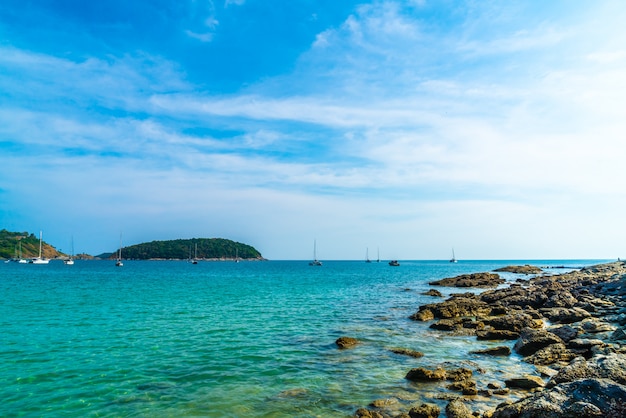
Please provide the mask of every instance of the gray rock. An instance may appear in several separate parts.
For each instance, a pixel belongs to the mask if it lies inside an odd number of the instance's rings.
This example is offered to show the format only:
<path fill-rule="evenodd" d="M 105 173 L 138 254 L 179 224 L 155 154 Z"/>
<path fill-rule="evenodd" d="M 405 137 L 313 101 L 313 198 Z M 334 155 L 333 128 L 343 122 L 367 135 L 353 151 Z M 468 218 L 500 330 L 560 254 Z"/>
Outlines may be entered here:
<path fill-rule="evenodd" d="M 616 353 L 612 353 L 607 355 L 597 355 L 588 361 L 580 357 L 563 368 L 548 382 L 548 387 L 552 387 L 556 385 L 581 379 L 598 378 L 609 379 L 622 385 L 626 385 L 626 356 Z"/>
<path fill-rule="evenodd" d="M 519 339 L 514 346 L 515 351 L 524 356 L 528 356 L 549 345 L 558 343 L 563 344 L 563 341 L 556 335 L 546 330 L 539 330 L 527 328 L 522 331 Z"/>
<path fill-rule="evenodd" d="M 521 418 L 540 417 L 544 418 L 599 417 L 626 417 L 626 386 L 604 379 L 584 379 L 573 382 L 565 383 L 548 390 L 535 393 L 528 397 L 511 404 L 498 406 L 491 418 Z"/>
<path fill-rule="evenodd" d="M 541 377 L 532 375 L 526 375 L 518 377 L 505 380 L 506 386 L 510 388 L 532 389 L 545 386 L 545 383 Z"/>

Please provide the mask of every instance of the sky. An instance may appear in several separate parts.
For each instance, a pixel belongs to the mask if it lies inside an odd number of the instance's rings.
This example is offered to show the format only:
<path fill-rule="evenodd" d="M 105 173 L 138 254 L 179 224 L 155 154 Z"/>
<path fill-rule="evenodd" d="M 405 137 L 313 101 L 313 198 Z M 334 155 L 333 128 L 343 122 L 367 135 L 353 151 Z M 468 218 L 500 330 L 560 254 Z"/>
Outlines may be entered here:
<path fill-rule="evenodd" d="M 487 1 L 172 0 L 86 2 L 78 0 L 3 0 L 0 10 L 0 228 L 39 234 L 59 250 L 95 254 L 117 250 L 121 233 L 124 245 L 180 238 L 225 238 L 255 246 L 267 259 L 312 259 L 314 242 L 321 260 L 375 258 L 409 260 L 450 258 L 453 248 L 458 259 L 609 259 L 626 256 L 626 26 L 626 3 L 619 0 Z"/>

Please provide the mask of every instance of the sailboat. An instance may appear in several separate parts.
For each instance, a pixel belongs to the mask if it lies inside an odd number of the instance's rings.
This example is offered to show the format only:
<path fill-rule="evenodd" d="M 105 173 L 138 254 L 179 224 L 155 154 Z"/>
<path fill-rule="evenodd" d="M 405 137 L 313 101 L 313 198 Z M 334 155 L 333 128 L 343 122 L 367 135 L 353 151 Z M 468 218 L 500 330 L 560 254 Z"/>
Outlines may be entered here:
<path fill-rule="evenodd" d="M 235 262 L 238 263 L 239 263 L 240 259 L 239 261 L 238 250 L 238 248 L 236 248 L 236 253 Z"/>
<path fill-rule="evenodd" d="M 367 247 L 366 252 L 366 258 L 365 262 L 367 263 L 371 263 L 371 260 L 369 258 L 369 250 Z"/>
<path fill-rule="evenodd" d="M 74 265 L 74 258 L 73 260 L 74 253 L 74 249 L 73 238 L 72 236 L 71 255 L 67 260 L 64 260 L 64 264 L 67 265 Z"/>
<path fill-rule="evenodd" d="M 192 264 L 196 264 L 198 263 L 197 256 L 197 242 L 196 244 L 195 242 L 194 257 L 191 261 Z"/>
<path fill-rule="evenodd" d="M 458 261 L 455 256 L 454 249 L 452 249 L 452 258 L 448 261 L 451 263 L 456 263 Z"/>
<path fill-rule="evenodd" d="M 29 263 L 32 264 L 47 264 L 49 263 L 49 259 L 42 258 L 42 231 L 40 231 L 39 253 L 38 257 L 34 258 L 31 259 Z"/>
<path fill-rule="evenodd" d="M 123 265 L 122 258 L 122 234 L 120 234 L 120 243 L 118 251 L 118 255 L 116 261 L 115 266 L 120 267 L 124 266 Z"/>
<path fill-rule="evenodd" d="M 377 250 L 377 262 L 380 262 L 379 249 L 378 247 Z"/>
<path fill-rule="evenodd" d="M 312 266 L 322 266 L 322 262 L 317 259 L 316 252 L 316 241 L 314 241 L 314 257 L 313 261 L 309 262 L 309 265 Z"/>

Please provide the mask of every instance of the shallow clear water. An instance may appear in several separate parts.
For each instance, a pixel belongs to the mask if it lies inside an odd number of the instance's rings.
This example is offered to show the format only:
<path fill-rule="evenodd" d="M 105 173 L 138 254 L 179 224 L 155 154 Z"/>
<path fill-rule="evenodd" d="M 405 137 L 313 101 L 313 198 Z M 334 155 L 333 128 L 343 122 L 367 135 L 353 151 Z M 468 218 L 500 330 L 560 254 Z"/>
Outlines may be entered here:
<path fill-rule="evenodd" d="M 468 351 L 504 343 L 481 342 L 469 337 L 445 337 L 428 329 L 428 325 L 406 319 L 422 304 L 439 300 L 420 294 L 428 288 L 428 281 L 470 272 L 489 271 L 508 264 L 563 265 L 575 267 L 598 263 L 590 260 L 562 261 L 462 261 L 455 264 L 433 261 L 402 261 L 400 267 L 389 267 L 386 262 L 328 261 L 321 267 L 310 267 L 304 261 L 224 262 L 126 261 L 123 268 L 115 268 L 112 261 L 77 261 L 72 267 L 55 260 L 48 265 L 0 264 L 0 416 L 95 417 L 347 417 L 376 399 L 393 397 L 401 400 L 399 409 L 443 389 L 436 385 L 416 385 L 403 378 L 412 367 L 431 367 L 446 360 L 455 364 L 468 361 L 485 371 L 478 380 L 497 381 L 510 372 L 532 371 L 532 366 L 519 363 L 518 358 L 471 358 Z M 333 342 L 341 335 L 356 337 L 363 343 L 351 350 L 339 350 Z M 390 353 L 392 347 L 408 348 L 424 352 L 424 358 L 415 359 Z M 437 288 L 447 295 L 459 289 Z"/>

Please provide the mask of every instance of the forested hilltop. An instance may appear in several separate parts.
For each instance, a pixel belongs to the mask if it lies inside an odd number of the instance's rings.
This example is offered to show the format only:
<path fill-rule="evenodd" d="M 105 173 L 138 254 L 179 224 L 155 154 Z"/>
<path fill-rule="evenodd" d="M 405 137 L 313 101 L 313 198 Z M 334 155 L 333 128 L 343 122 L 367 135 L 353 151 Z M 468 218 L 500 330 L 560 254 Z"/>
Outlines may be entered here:
<path fill-rule="evenodd" d="M 22 257 L 27 258 L 37 257 L 39 254 L 39 237 L 27 232 L 13 232 L 3 229 L 0 232 L 0 258 L 5 259 Z M 45 258 L 54 258 L 66 255 L 58 252 L 55 248 L 44 241 L 42 244 L 42 256 Z"/>
<path fill-rule="evenodd" d="M 183 259 L 192 258 L 218 260 L 225 260 L 238 258 L 244 260 L 263 260 L 262 255 L 252 246 L 221 238 L 194 238 L 192 239 L 183 239 L 160 241 L 155 241 L 138 244 L 122 248 L 122 258 L 127 259 L 137 259 L 141 260 L 152 259 Z M 117 251 L 105 254 L 98 256 L 101 258 L 115 258 L 117 255 Z"/>

